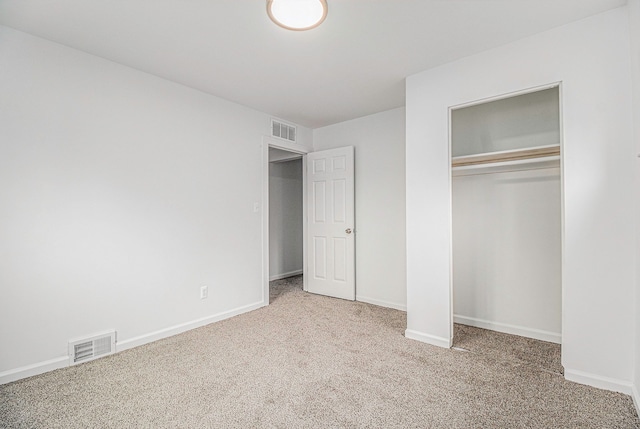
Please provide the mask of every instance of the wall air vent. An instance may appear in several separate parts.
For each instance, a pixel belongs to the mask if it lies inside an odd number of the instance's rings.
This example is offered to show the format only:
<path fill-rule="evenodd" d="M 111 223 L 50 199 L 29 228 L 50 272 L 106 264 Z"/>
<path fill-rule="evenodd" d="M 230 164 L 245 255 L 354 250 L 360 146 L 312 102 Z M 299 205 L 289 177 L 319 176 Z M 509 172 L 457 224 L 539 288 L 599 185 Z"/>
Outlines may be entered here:
<path fill-rule="evenodd" d="M 70 365 L 86 362 L 107 355 L 115 353 L 116 331 L 109 331 L 103 333 L 94 335 L 90 337 L 74 340 L 70 340 L 68 349 Z"/>
<path fill-rule="evenodd" d="M 271 122 L 272 126 L 271 127 L 272 136 L 284 139 L 289 141 L 296 142 L 296 127 L 279 121 L 272 118 Z"/>

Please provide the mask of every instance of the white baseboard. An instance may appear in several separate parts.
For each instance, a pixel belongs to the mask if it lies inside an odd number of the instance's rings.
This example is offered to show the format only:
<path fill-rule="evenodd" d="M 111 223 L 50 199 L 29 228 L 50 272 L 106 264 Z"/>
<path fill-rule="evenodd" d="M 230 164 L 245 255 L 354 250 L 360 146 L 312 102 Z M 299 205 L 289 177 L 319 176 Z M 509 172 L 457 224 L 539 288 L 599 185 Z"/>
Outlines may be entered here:
<path fill-rule="evenodd" d="M 446 348 L 450 348 L 452 345 L 452 340 L 443 337 L 439 337 L 424 333 L 412 330 L 407 329 L 405 332 L 405 338 L 416 340 L 422 342 L 440 347 Z"/>
<path fill-rule="evenodd" d="M 635 405 L 637 413 L 640 417 L 640 394 L 638 390 L 638 386 L 634 385 L 632 385 L 632 395 L 631 395 Z"/>
<path fill-rule="evenodd" d="M 265 305 L 261 300 L 260 302 L 244 306 L 231 310 L 202 318 L 149 333 L 122 341 L 116 342 L 116 352 L 125 350 L 136 347 L 181 333 L 238 315 L 244 313 L 263 307 Z"/>
<path fill-rule="evenodd" d="M 569 369 L 565 368 L 564 375 L 566 380 L 606 390 L 618 392 L 632 396 L 634 396 L 634 387 L 632 383 L 628 381 L 606 377 L 588 373 L 582 371 Z"/>
<path fill-rule="evenodd" d="M 454 315 L 454 322 L 461 324 L 500 332 L 510 334 L 561 344 L 562 335 L 558 333 L 530 328 L 520 326 L 501 323 L 475 318 L 458 315 Z"/>
<path fill-rule="evenodd" d="M 264 306 L 263 302 L 259 302 L 195 320 L 122 341 L 116 342 L 116 352 L 118 352 L 155 341 L 212 323 L 254 310 Z M 69 355 L 64 356 L 6 371 L 0 373 L 0 384 L 4 384 L 57 369 L 69 366 Z"/>
<path fill-rule="evenodd" d="M 367 297 L 366 296 L 356 295 L 356 301 L 367 303 L 383 307 L 390 308 L 403 311 L 406 311 L 406 305 L 399 304 Z"/>
<path fill-rule="evenodd" d="M 282 279 L 294 276 L 303 274 L 303 270 L 302 269 L 279 274 L 274 275 L 269 277 L 269 281 L 279 280 Z"/>
<path fill-rule="evenodd" d="M 0 372 L 0 384 L 4 384 L 25 378 L 37 375 L 57 369 L 69 366 L 69 356 L 65 355 L 60 357 L 41 362 L 5 371 Z"/>

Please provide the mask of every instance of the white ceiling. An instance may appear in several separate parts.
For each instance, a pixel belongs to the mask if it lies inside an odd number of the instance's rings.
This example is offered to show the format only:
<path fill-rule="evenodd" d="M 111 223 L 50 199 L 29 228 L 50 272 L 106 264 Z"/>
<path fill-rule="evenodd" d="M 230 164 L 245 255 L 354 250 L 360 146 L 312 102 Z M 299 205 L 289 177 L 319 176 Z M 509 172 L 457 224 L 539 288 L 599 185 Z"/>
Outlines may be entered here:
<path fill-rule="evenodd" d="M 0 0 L 0 23 L 188 86 L 312 128 L 322 126 L 405 105 L 404 78 L 411 74 L 625 4 L 627 0 L 330 0 L 328 17 L 320 27 L 306 32 L 291 32 L 275 26 L 267 17 L 265 0 Z"/>

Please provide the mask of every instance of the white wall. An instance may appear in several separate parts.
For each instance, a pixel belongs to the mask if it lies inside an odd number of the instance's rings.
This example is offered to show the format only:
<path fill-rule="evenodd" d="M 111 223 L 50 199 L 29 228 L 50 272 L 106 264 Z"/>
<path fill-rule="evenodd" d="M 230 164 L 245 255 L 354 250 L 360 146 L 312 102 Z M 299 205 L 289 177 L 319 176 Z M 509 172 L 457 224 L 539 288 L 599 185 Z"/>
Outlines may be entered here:
<path fill-rule="evenodd" d="M 269 262 L 271 279 L 283 278 L 289 275 L 301 273 L 303 268 L 303 200 L 302 159 L 280 162 L 273 162 L 269 164 L 269 217 L 270 229 L 269 236 L 270 254 Z"/>
<path fill-rule="evenodd" d="M 450 344 L 452 331 L 450 254 L 451 250 L 451 202 L 447 115 L 448 107 L 561 81 L 564 135 L 563 328 L 562 361 L 567 379 L 630 393 L 633 367 L 635 262 L 634 215 L 635 148 L 632 140 L 631 91 L 627 8 L 621 8 L 411 76 L 407 80 L 407 206 L 407 269 L 408 337 L 445 346 Z"/>
<path fill-rule="evenodd" d="M 560 136 L 558 87 L 492 101 L 453 110 L 451 114 L 452 152 L 452 157 L 484 153 L 528 148 L 537 146 L 556 145 L 560 143 Z"/>
<path fill-rule="evenodd" d="M 313 137 L 315 151 L 347 146 L 355 146 L 356 274 L 356 300 L 401 309 L 406 309 L 405 206 L 405 108 L 399 108 L 314 130 Z"/>
<path fill-rule="evenodd" d="M 639 415 L 640 413 L 640 0 L 629 0 L 628 3 L 630 23 L 631 44 L 632 73 L 634 89 L 634 116 L 635 132 L 634 137 L 635 141 L 636 163 L 636 208 L 637 230 L 636 253 L 637 257 L 636 262 L 636 327 L 635 378 L 635 385 L 634 398 Z"/>
<path fill-rule="evenodd" d="M 64 365 L 68 339 L 112 328 L 118 331 L 118 348 L 124 348 L 259 306 L 263 302 L 261 282 L 261 213 L 253 210 L 254 202 L 261 202 L 262 135 L 269 133 L 270 116 L 72 49 L 0 26 L 0 256 L 0 382 Z M 199 300 L 199 287 L 209 286 L 209 299 Z M 310 140 L 309 129 L 298 134 Z"/>
<path fill-rule="evenodd" d="M 453 259 L 453 297 L 455 322 L 556 342 L 561 341 L 561 221 L 560 168 L 544 169 L 473 175 L 454 177 L 452 181 Z"/>

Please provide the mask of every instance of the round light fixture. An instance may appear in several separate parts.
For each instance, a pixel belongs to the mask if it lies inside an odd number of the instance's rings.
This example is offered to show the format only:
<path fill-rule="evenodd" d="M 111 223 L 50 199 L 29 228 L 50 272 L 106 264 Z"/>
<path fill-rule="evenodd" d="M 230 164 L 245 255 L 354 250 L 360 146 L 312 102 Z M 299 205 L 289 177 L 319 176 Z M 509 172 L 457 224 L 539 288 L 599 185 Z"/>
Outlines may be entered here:
<path fill-rule="evenodd" d="M 328 10 L 327 4 L 326 0 L 267 0 L 267 12 L 272 21 L 278 25 L 286 29 L 297 31 L 309 30 L 318 26 L 325 20 Z"/>

